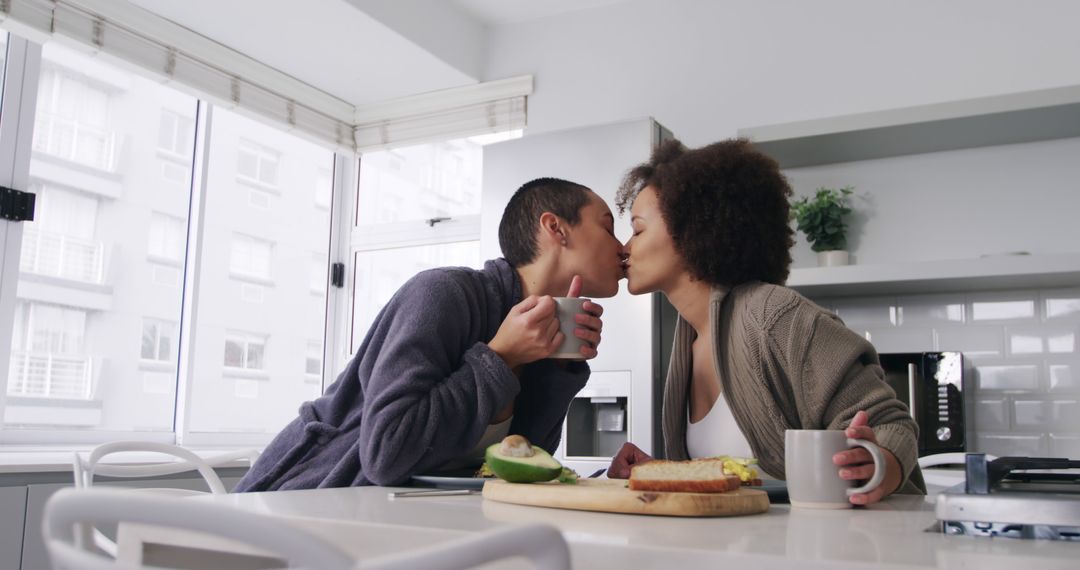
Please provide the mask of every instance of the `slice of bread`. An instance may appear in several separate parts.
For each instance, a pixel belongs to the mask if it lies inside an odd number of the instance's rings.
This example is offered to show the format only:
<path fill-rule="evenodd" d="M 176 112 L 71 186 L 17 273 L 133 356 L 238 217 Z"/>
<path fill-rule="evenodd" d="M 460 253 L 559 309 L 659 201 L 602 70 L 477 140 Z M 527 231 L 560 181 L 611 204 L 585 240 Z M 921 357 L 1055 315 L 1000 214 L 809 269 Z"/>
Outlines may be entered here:
<path fill-rule="evenodd" d="M 725 492 L 738 489 L 741 484 L 739 477 L 734 475 L 725 475 L 722 461 L 710 460 L 670 461 L 662 460 L 655 460 L 632 467 L 628 486 L 632 490 L 680 492 Z"/>

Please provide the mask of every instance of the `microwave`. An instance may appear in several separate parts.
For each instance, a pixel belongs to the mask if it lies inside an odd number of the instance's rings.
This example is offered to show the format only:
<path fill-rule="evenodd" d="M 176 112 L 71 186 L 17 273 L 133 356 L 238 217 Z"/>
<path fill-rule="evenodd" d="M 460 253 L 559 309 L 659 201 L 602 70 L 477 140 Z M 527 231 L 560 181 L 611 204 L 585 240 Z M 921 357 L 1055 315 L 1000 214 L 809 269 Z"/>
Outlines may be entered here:
<path fill-rule="evenodd" d="M 896 393 L 898 399 L 908 404 L 912 416 L 919 428 L 918 449 L 920 457 L 933 454 L 965 451 L 965 430 L 964 411 L 965 373 L 963 356 L 961 352 L 948 351 L 943 352 L 891 353 L 879 354 L 881 365 L 885 372 L 885 380 Z"/>

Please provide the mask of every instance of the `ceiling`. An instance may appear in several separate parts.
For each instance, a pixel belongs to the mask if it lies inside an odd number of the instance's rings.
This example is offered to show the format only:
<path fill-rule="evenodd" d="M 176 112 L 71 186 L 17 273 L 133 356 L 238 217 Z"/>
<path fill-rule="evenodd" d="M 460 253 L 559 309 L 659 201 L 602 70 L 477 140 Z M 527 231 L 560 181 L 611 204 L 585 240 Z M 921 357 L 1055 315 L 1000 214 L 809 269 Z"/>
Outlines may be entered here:
<path fill-rule="evenodd" d="M 528 21 L 579 10 L 593 8 L 625 2 L 626 0 L 470 0 L 452 0 L 455 4 L 483 22 L 490 25 Z"/>
<path fill-rule="evenodd" d="M 356 106 L 496 79 L 484 77 L 488 28 L 507 23 L 520 22 L 619 3 L 627 0 L 382 0 L 264 0 L 127 0 L 128 2 L 170 20 Z"/>

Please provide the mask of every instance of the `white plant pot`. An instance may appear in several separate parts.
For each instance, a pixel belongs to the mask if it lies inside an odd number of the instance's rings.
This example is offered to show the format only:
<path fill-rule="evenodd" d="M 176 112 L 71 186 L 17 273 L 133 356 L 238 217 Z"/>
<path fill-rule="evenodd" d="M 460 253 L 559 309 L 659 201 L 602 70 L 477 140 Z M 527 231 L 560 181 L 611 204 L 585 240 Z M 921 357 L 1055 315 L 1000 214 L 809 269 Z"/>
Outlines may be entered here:
<path fill-rule="evenodd" d="M 832 250 L 826 251 L 818 252 L 818 265 L 823 267 L 832 266 L 841 266 L 849 264 L 849 252 L 845 250 Z"/>

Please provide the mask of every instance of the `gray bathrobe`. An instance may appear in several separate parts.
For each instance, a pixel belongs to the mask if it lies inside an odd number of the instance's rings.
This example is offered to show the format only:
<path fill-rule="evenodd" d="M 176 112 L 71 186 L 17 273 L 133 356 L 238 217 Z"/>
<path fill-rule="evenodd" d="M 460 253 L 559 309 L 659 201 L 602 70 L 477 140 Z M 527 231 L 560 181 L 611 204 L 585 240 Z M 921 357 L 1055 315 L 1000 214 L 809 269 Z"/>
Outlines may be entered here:
<path fill-rule="evenodd" d="M 365 485 L 391 485 L 405 483 L 412 475 L 430 471 L 468 452 L 480 439 L 495 414 L 510 403 L 515 403 L 510 433 L 520 434 L 552 453 L 559 444 L 562 423 L 573 396 L 586 384 L 590 371 L 584 362 L 570 362 L 564 369 L 550 360 L 541 360 L 522 367 L 519 379 L 487 345 L 512 307 L 522 299 L 521 285 L 516 272 L 503 258 L 487 262 L 483 270 L 444 268 L 422 272 L 403 285 L 375 320 L 360 349 L 344 371 L 321 398 L 302 404 L 298 416 L 279 433 L 234 490 L 239 492 Z"/>

